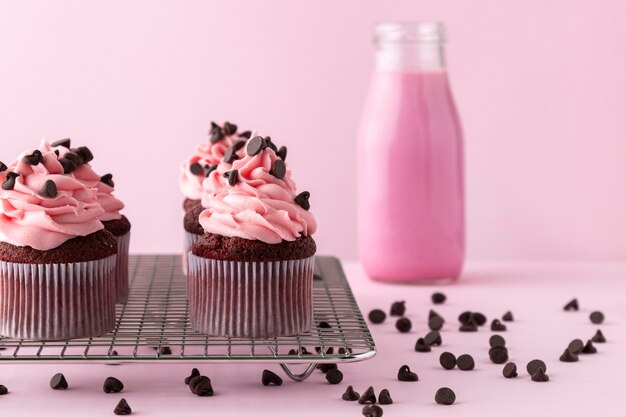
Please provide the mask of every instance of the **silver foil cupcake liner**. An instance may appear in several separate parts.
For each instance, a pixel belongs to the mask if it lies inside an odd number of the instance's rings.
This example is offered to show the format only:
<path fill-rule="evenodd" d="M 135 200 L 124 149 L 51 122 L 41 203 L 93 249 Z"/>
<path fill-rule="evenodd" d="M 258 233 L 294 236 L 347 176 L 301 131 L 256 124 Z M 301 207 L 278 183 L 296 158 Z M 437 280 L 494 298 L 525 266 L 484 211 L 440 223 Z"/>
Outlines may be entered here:
<path fill-rule="evenodd" d="M 129 288 L 129 254 L 130 232 L 129 232 L 124 235 L 117 237 L 117 246 L 118 248 L 114 274 L 115 278 L 116 294 L 116 303 L 120 304 L 126 302 L 128 298 Z"/>
<path fill-rule="evenodd" d="M 111 331 L 115 324 L 115 282 L 113 277 L 116 259 L 116 254 L 100 260 L 62 264 L 26 264 L 0 261 L 0 334 L 5 337 L 34 340 L 61 340 L 97 336 Z"/>
<path fill-rule="evenodd" d="M 313 279 L 314 257 L 296 260 L 257 262 L 244 262 L 208 259 L 196 256 L 190 253 L 189 262 L 188 291 L 191 327 L 198 332 L 216 336 L 227 336 L 239 338 L 254 338 L 258 339 L 299 334 L 310 330 L 313 320 L 312 283 Z"/>
<path fill-rule="evenodd" d="M 184 274 L 188 276 L 189 264 L 189 254 L 192 250 L 193 246 L 199 239 L 201 235 L 194 234 L 186 231 L 184 233 L 183 241 L 182 264 Z"/>

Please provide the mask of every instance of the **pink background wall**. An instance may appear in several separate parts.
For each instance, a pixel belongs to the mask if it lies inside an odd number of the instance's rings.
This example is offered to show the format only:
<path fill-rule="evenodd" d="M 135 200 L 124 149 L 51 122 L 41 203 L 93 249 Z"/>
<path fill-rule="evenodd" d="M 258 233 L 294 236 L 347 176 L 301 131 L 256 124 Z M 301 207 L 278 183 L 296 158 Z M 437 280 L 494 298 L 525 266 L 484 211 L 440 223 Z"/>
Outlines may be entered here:
<path fill-rule="evenodd" d="M 371 32 L 374 21 L 390 19 L 440 19 L 447 22 L 450 40 L 448 52 L 452 82 L 465 126 L 467 150 L 469 258 L 474 259 L 626 260 L 626 193 L 624 187 L 626 161 L 626 3 L 618 0 L 590 1 L 413 0 L 409 1 L 243 1 L 107 1 L 1 2 L 0 11 L 0 160 L 6 161 L 44 136 L 54 139 L 68 136 L 91 147 L 96 155 L 95 167 L 103 173 L 112 171 L 134 227 L 133 248 L 134 252 L 171 252 L 180 249 L 180 195 L 177 185 L 178 165 L 199 141 L 205 140 L 209 120 L 227 120 L 265 132 L 290 148 L 289 160 L 300 188 L 312 191 L 312 206 L 321 226 L 317 238 L 321 252 L 355 258 L 355 131 L 372 64 Z"/>

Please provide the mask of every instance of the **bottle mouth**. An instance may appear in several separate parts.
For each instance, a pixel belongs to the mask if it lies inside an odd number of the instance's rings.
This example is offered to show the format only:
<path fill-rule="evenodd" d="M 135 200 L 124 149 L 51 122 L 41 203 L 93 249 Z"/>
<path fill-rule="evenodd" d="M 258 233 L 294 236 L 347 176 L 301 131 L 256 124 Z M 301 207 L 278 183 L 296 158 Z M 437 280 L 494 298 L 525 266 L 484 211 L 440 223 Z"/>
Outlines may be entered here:
<path fill-rule="evenodd" d="M 374 43 L 444 43 L 446 39 L 445 34 L 445 27 L 443 23 L 438 21 L 407 21 L 403 22 L 380 22 L 375 25 Z"/>

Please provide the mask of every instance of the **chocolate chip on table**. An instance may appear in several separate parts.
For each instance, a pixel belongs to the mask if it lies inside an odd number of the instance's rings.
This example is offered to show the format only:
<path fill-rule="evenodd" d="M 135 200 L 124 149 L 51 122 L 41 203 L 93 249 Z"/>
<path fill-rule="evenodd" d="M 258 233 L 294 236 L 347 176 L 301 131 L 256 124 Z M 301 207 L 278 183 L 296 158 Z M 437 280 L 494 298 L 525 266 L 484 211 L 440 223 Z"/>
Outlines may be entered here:
<path fill-rule="evenodd" d="M 284 161 L 286 160 L 287 154 L 287 149 L 285 146 L 281 146 L 276 153 L 276 155 Z"/>
<path fill-rule="evenodd" d="M 458 320 L 461 324 L 465 324 L 469 322 L 472 318 L 472 312 L 470 311 L 464 311 L 458 316 Z"/>
<path fill-rule="evenodd" d="M 581 351 L 581 353 L 586 354 L 593 354 L 597 353 L 597 349 L 596 348 L 591 340 L 588 340 L 587 342 Z"/>
<path fill-rule="evenodd" d="M 429 352 L 431 351 L 431 347 L 427 344 L 426 343 L 424 338 L 418 338 L 416 342 L 414 350 L 417 352 Z"/>
<path fill-rule="evenodd" d="M 356 401 L 360 398 L 360 394 L 353 389 L 352 385 L 349 385 L 346 390 L 342 396 L 343 401 Z"/>
<path fill-rule="evenodd" d="M 441 346 L 442 342 L 442 338 L 440 332 L 435 330 L 432 331 L 428 333 L 427 333 L 425 337 L 424 338 L 424 342 L 429 346 L 435 346 L 433 345 Z"/>
<path fill-rule="evenodd" d="M 562 362 L 577 362 L 579 359 L 577 354 L 573 352 L 568 348 L 566 348 L 563 353 L 558 359 Z"/>
<path fill-rule="evenodd" d="M 50 387 L 55 390 L 67 389 L 68 388 L 68 384 L 63 374 L 61 373 L 57 373 L 51 378 L 50 383 Z"/>
<path fill-rule="evenodd" d="M 352 349 L 348 347 L 348 348 L 341 347 L 338 349 L 338 353 L 340 354 L 344 354 L 344 355 L 348 353 L 352 354 Z"/>
<path fill-rule="evenodd" d="M 238 178 L 238 171 L 236 170 L 232 170 L 224 173 L 223 176 L 228 179 L 228 182 L 230 186 L 234 186 L 237 182 Z"/>
<path fill-rule="evenodd" d="M 172 353 L 171 348 L 168 346 L 162 346 L 161 348 L 160 346 L 159 353 L 162 355 L 171 355 Z"/>
<path fill-rule="evenodd" d="M 190 172 L 194 175 L 202 175 L 204 174 L 204 170 L 201 164 L 197 162 L 193 162 L 189 167 Z"/>
<path fill-rule="evenodd" d="M 111 187 L 113 187 L 115 186 L 113 181 L 112 179 L 113 175 L 109 173 L 102 176 L 100 179 L 101 182 Z"/>
<path fill-rule="evenodd" d="M 428 321 L 428 326 L 431 330 L 436 331 L 441 330 L 445 322 L 445 321 L 442 317 L 437 314 L 438 315 L 433 315 Z"/>
<path fill-rule="evenodd" d="M 534 359 L 536 360 L 532 360 L 527 364 L 526 369 L 529 375 L 533 375 L 537 373 L 540 368 L 543 368 L 544 372 L 548 369 L 547 368 L 546 363 L 539 359 Z"/>
<path fill-rule="evenodd" d="M 329 329 L 333 327 L 327 322 L 325 321 L 320 321 L 317 327 L 321 329 Z"/>
<path fill-rule="evenodd" d="M 503 347 L 507 344 L 505 340 L 502 336 L 498 335 L 492 335 L 489 340 L 489 343 L 490 347 Z"/>
<path fill-rule="evenodd" d="M 411 321 L 407 318 L 404 317 L 400 318 L 396 321 L 395 326 L 398 331 L 402 333 L 406 333 L 410 331 L 412 326 L 412 325 Z"/>
<path fill-rule="evenodd" d="M 198 385 L 203 379 L 208 378 L 208 377 L 200 375 L 198 375 L 189 379 L 188 385 L 191 392 L 195 394 L 195 390 Z"/>
<path fill-rule="evenodd" d="M 463 354 L 458 357 L 456 361 L 457 363 L 457 367 L 461 370 L 466 371 L 473 370 L 475 367 L 475 362 L 472 356 L 468 354 Z"/>
<path fill-rule="evenodd" d="M 273 372 L 268 370 L 264 370 L 262 374 L 262 384 L 265 386 L 273 385 L 278 386 L 282 385 L 283 381 L 282 378 Z"/>
<path fill-rule="evenodd" d="M 375 392 L 373 387 L 371 386 L 366 389 L 366 390 L 360 397 L 358 400 L 359 405 L 360 404 L 375 404 L 377 400 Z"/>
<path fill-rule="evenodd" d="M 463 323 L 459 328 L 460 333 L 461 332 L 476 332 L 478 331 L 478 327 L 473 318 L 470 318 L 467 322 Z"/>
<path fill-rule="evenodd" d="M 55 198 L 58 194 L 57 186 L 56 185 L 54 181 L 50 180 L 46 180 L 46 181 L 43 186 L 39 192 L 39 195 L 43 197 L 50 198 Z"/>
<path fill-rule="evenodd" d="M 201 397 L 214 396 L 214 391 L 212 386 L 211 381 L 208 377 L 200 377 L 198 382 L 195 386 L 194 394 Z"/>
<path fill-rule="evenodd" d="M 371 405 L 367 405 L 362 408 L 362 414 L 366 417 L 382 417 L 383 415 L 383 409 L 377 405 L 373 404 L 369 404 Z"/>
<path fill-rule="evenodd" d="M 439 362 L 444 369 L 450 370 L 454 368 L 456 366 L 457 362 L 455 355 L 450 352 L 442 352 L 439 358 Z"/>
<path fill-rule="evenodd" d="M 262 136 L 256 136 L 255 137 L 249 140 L 247 145 L 246 152 L 249 156 L 254 156 L 261 152 L 266 146 L 266 144 Z"/>
<path fill-rule="evenodd" d="M 2 385 L 0 385 L 0 395 L 4 395 L 8 394 L 8 390 L 6 386 Z"/>
<path fill-rule="evenodd" d="M 397 301 L 393 303 L 392 304 L 390 310 L 390 315 L 393 316 L 404 316 L 404 315 L 406 311 L 405 301 Z"/>
<path fill-rule="evenodd" d="M 508 379 L 517 377 L 518 376 L 516 364 L 512 362 L 508 362 L 504 367 L 502 372 L 504 377 Z"/>
<path fill-rule="evenodd" d="M 579 306 L 578 301 L 576 298 L 574 298 L 565 305 L 563 309 L 566 311 L 577 311 L 579 310 Z"/>
<path fill-rule="evenodd" d="M 241 133 L 238 136 L 242 138 L 249 139 L 251 136 L 252 132 L 250 131 L 245 131 Z"/>
<path fill-rule="evenodd" d="M 273 166 L 270 171 L 270 174 L 277 178 L 278 179 L 282 179 L 285 177 L 286 173 L 286 166 L 283 160 L 281 159 L 276 159 L 274 162 Z"/>
<path fill-rule="evenodd" d="M 604 315 L 602 312 L 598 311 L 595 311 L 590 314 L 590 319 L 592 323 L 597 324 L 601 324 L 604 320 Z"/>
<path fill-rule="evenodd" d="M 540 367 L 537 371 L 538 372 L 534 373 L 531 377 L 531 380 L 535 382 L 545 382 L 549 381 L 549 376 L 545 373 L 545 369 Z"/>
<path fill-rule="evenodd" d="M 495 346 L 497 347 L 492 347 L 489 351 L 489 356 L 491 361 L 496 364 L 501 364 L 507 362 L 509 357 L 508 356 L 508 351 L 506 347 Z"/>
<path fill-rule="evenodd" d="M 328 364 L 329 363 L 324 363 L 322 364 L 318 364 L 317 367 L 321 372 L 325 373 L 325 374 L 334 369 L 337 369 L 337 365 L 336 363 L 332 363 Z"/>
<path fill-rule="evenodd" d="M 15 186 L 17 176 L 18 178 L 20 174 L 13 172 L 7 172 L 6 177 L 5 175 L 5 180 L 2 185 L 2 189 L 7 190 L 5 191 L 13 190 Z"/>
<path fill-rule="evenodd" d="M 3 172 L 7 170 L 8 169 L 7 165 L 0 161 L 0 172 Z"/>
<path fill-rule="evenodd" d="M 584 344 L 582 340 L 578 339 L 574 339 L 569 343 L 568 348 L 571 352 L 575 354 L 579 354 L 582 350 L 584 346 Z"/>
<path fill-rule="evenodd" d="M 223 130 L 226 135 L 229 136 L 235 134 L 237 131 L 237 125 L 235 124 L 229 123 L 227 120 L 224 124 Z"/>
<path fill-rule="evenodd" d="M 336 369 L 332 369 L 327 372 L 325 377 L 327 381 L 331 384 L 338 384 L 342 382 L 343 378 L 343 374 L 339 369 L 335 368 Z"/>
<path fill-rule="evenodd" d="M 599 328 L 592 338 L 591 341 L 595 343 L 605 343 L 606 341 L 607 340 Z"/>
<path fill-rule="evenodd" d="M 107 377 L 104 382 L 103 387 L 103 391 L 106 393 L 116 393 L 120 392 L 124 389 L 124 385 L 123 384 L 119 379 L 112 377 Z"/>
<path fill-rule="evenodd" d="M 513 315 L 511 311 L 507 311 L 502 317 L 502 321 L 508 322 L 512 322 L 514 320 Z"/>
<path fill-rule="evenodd" d="M 476 325 L 481 326 L 483 326 L 487 321 L 487 319 L 485 315 L 479 312 L 472 312 L 471 317 L 476 324 Z"/>
<path fill-rule="evenodd" d="M 71 139 L 69 138 L 64 138 L 51 143 L 50 146 L 53 147 L 57 147 L 59 146 L 64 147 L 69 149 L 71 146 Z"/>
<path fill-rule="evenodd" d="M 431 295 L 431 300 L 433 303 L 434 304 L 443 304 L 446 300 L 446 295 L 440 292 L 436 292 Z"/>
<path fill-rule="evenodd" d="M 24 156 L 21 161 L 27 164 L 35 166 L 43 162 L 43 156 L 40 150 L 35 150 L 32 154 Z"/>
<path fill-rule="evenodd" d="M 502 324 L 499 319 L 494 319 L 491 324 L 491 331 L 506 331 L 507 329 L 506 325 Z"/>
<path fill-rule="evenodd" d="M 304 191 L 300 193 L 295 197 L 295 202 L 301 207 L 306 210 L 310 210 L 310 204 L 309 200 L 310 198 L 310 194 L 308 191 Z"/>
<path fill-rule="evenodd" d="M 412 372 L 411 371 L 408 365 L 404 365 L 399 368 L 397 379 L 400 381 L 407 382 L 411 382 L 418 381 L 418 376 L 416 373 Z"/>
<path fill-rule="evenodd" d="M 94 159 L 94 157 L 91 151 L 85 145 L 74 150 L 74 154 L 75 153 L 81 158 L 83 163 L 88 163 Z"/>
<path fill-rule="evenodd" d="M 193 368 L 190 375 L 189 376 L 185 378 L 184 383 L 187 385 L 189 385 L 190 380 L 193 379 L 193 378 L 201 375 L 198 369 L 197 368 Z"/>
<path fill-rule="evenodd" d="M 129 415 L 133 412 L 132 411 L 129 405 L 126 400 L 123 397 L 119 402 L 115 408 L 113 412 L 117 415 Z"/>
<path fill-rule="evenodd" d="M 384 322 L 386 318 L 386 313 L 382 310 L 378 309 L 374 309 L 373 311 L 372 309 L 368 315 L 369 320 L 374 324 L 379 324 Z"/>
<path fill-rule="evenodd" d="M 388 389 L 383 389 L 379 394 L 378 399 L 378 403 L 382 405 L 388 405 L 393 403 L 393 401 L 392 397 L 391 397 Z"/>
<path fill-rule="evenodd" d="M 451 405 L 455 402 L 456 398 L 454 391 L 447 387 L 443 387 L 438 389 L 435 395 L 435 403 L 443 405 Z"/>

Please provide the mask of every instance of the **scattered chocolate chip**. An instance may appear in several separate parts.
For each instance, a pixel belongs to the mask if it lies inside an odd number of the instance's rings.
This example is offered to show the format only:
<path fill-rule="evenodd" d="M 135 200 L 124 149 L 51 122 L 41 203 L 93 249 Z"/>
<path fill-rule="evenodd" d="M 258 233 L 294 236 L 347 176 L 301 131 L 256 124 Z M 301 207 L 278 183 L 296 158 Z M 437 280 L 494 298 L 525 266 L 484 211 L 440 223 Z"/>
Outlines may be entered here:
<path fill-rule="evenodd" d="M 407 382 L 411 382 L 418 381 L 418 376 L 416 373 L 412 372 L 411 371 L 408 365 L 404 365 L 400 367 L 397 375 L 397 379 L 400 381 Z"/>
<path fill-rule="evenodd" d="M 456 398 L 454 391 L 447 387 L 443 387 L 438 389 L 435 395 L 435 403 L 443 405 L 451 405 L 455 402 Z"/>
<path fill-rule="evenodd" d="M 382 417 L 383 415 L 383 409 L 377 405 L 373 404 L 369 404 L 371 405 L 367 405 L 362 408 L 362 414 L 366 417 Z"/>
<path fill-rule="evenodd" d="M 338 369 L 330 369 L 326 374 L 326 380 L 331 384 L 340 384 L 343 379 L 343 373 Z"/>
<path fill-rule="evenodd" d="M 282 385 L 283 381 L 281 377 L 271 371 L 267 370 L 264 370 L 262 374 L 262 384 L 265 386 L 274 385 L 278 386 Z"/>
<path fill-rule="evenodd" d="M 569 343 L 568 348 L 571 352 L 575 354 L 579 354 L 582 350 L 584 346 L 584 344 L 582 340 L 578 339 L 574 339 Z"/>
<path fill-rule="evenodd" d="M 393 316 L 404 316 L 404 315 L 406 311 L 405 301 L 397 301 L 393 303 L 392 304 L 390 310 L 390 315 Z"/>
<path fill-rule="evenodd" d="M 283 160 L 281 159 L 276 159 L 273 166 L 270 171 L 270 174 L 279 179 L 283 179 L 285 177 L 286 173 L 286 166 Z"/>
<path fill-rule="evenodd" d="M 256 155 L 262 151 L 266 146 L 266 144 L 264 140 L 261 136 L 255 136 L 255 137 L 249 140 L 247 146 L 246 151 L 249 156 L 253 156 Z"/>
<path fill-rule="evenodd" d="M 249 139 L 251 136 L 252 132 L 250 131 L 245 131 L 241 133 L 238 136 L 242 138 Z"/>
<path fill-rule="evenodd" d="M 0 395 L 6 395 L 8 392 L 8 390 L 6 386 L 2 385 L 0 385 Z"/>
<path fill-rule="evenodd" d="M 310 203 L 309 201 L 310 197 L 310 193 L 307 191 L 303 191 L 295 197 L 295 202 L 301 207 L 306 210 L 310 210 Z"/>
<path fill-rule="evenodd" d="M 43 197 L 50 198 L 55 198 L 58 194 L 57 186 L 56 185 L 54 181 L 50 180 L 46 180 L 46 181 L 43 186 L 39 192 L 39 195 Z"/>
<path fill-rule="evenodd" d="M 229 136 L 235 134 L 237 130 L 237 125 L 229 123 L 227 120 L 224 124 L 223 130 L 226 135 Z"/>
<path fill-rule="evenodd" d="M 518 376 L 517 371 L 517 367 L 515 363 L 511 362 L 508 362 L 504 367 L 502 372 L 504 377 L 507 378 L 514 378 Z"/>
<path fill-rule="evenodd" d="M 526 369 L 529 375 L 533 375 L 537 373 L 540 368 L 542 368 L 545 372 L 547 369 L 546 363 L 541 360 L 537 359 L 533 360 L 532 360 L 527 364 Z"/>
<path fill-rule="evenodd" d="M 573 352 L 572 352 L 568 347 L 558 359 L 562 362 L 577 362 L 579 359 L 577 354 Z"/>
<path fill-rule="evenodd" d="M 187 385 L 189 385 L 190 380 L 193 379 L 193 378 L 201 375 L 198 369 L 197 368 L 193 368 L 190 375 L 189 376 L 185 378 L 184 383 Z"/>
<path fill-rule="evenodd" d="M 429 319 L 428 324 L 429 328 L 434 331 L 436 331 L 441 330 L 445 322 L 445 321 L 442 317 L 438 315 L 434 315 Z"/>
<path fill-rule="evenodd" d="M 424 338 L 418 338 L 416 342 L 414 350 L 417 352 L 429 352 L 431 351 L 431 347 L 427 344 L 426 343 Z"/>
<path fill-rule="evenodd" d="M 545 373 L 545 369 L 540 367 L 537 371 L 538 372 L 534 373 L 531 377 L 531 380 L 535 382 L 545 382 L 549 381 L 549 376 Z"/>
<path fill-rule="evenodd" d="M 51 378 L 50 383 L 50 387 L 55 390 L 67 389 L 68 388 L 68 384 L 63 374 L 61 373 L 57 373 Z"/>
<path fill-rule="evenodd" d="M 456 366 L 457 362 L 455 355 L 450 352 L 442 352 L 439 358 L 439 362 L 444 369 L 450 370 L 454 368 Z"/>
<path fill-rule="evenodd" d="M 351 348 L 346 348 L 342 347 L 338 349 L 338 353 L 341 354 L 353 353 Z"/>
<path fill-rule="evenodd" d="M 117 415 L 129 415 L 133 412 L 132 411 L 129 405 L 126 400 L 123 397 L 119 402 L 115 408 L 113 412 Z"/>
<path fill-rule="evenodd" d="M 13 190 L 15 186 L 16 178 L 19 177 L 19 174 L 14 172 L 7 172 L 6 177 L 5 175 L 5 180 L 2 185 L 2 189 L 7 190 Z"/>
<path fill-rule="evenodd" d="M 194 175 L 202 175 L 204 174 L 204 170 L 200 163 L 196 162 L 193 162 L 189 167 L 190 172 Z"/>
<path fill-rule="evenodd" d="M 507 311 L 502 317 L 502 320 L 507 322 L 511 322 L 514 320 L 513 315 L 511 311 Z"/>
<path fill-rule="evenodd" d="M 597 348 L 594 346 L 592 341 L 590 340 L 589 339 L 581 351 L 581 353 L 586 354 L 593 354 L 597 353 Z"/>
<path fill-rule="evenodd" d="M 379 324 L 384 322 L 386 318 L 386 313 L 382 310 L 378 309 L 374 309 L 373 311 L 372 309 L 368 315 L 369 320 L 374 324 Z"/>
<path fill-rule="evenodd" d="M 487 321 L 486 317 L 484 314 L 477 312 L 473 312 L 471 316 L 471 317 L 476 324 L 476 325 L 481 326 L 483 326 Z"/>
<path fill-rule="evenodd" d="M 234 186 L 237 182 L 238 178 L 238 171 L 236 170 L 232 170 L 224 173 L 223 176 L 228 179 L 228 182 L 230 186 Z"/>
<path fill-rule="evenodd" d="M 468 354 L 461 354 L 457 359 L 457 367 L 462 370 L 465 371 L 473 370 L 475 367 L 475 362 L 472 356 Z"/>
<path fill-rule="evenodd" d="M 94 157 L 91 151 L 87 147 L 83 146 L 76 149 L 74 152 L 82 159 L 83 163 L 87 163 L 93 160 Z"/>
<path fill-rule="evenodd" d="M 597 343 L 605 343 L 606 341 L 606 339 L 602 332 L 598 329 L 594 336 L 591 338 L 592 342 Z"/>
<path fill-rule="evenodd" d="M 469 322 L 472 318 L 472 314 L 470 311 L 467 311 L 463 312 L 458 316 L 458 320 L 461 324 L 465 324 Z"/>
<path fill-rule="evenodd" d="M 502 324 L 499 319 L 494 319 L 491 324 L 491 331 L 506 331 L 507 329 L 506 325 Z"/>
<path fill-rule="evenodd" d="M 382 405 L 388 405 L 393 403 L 393 401 L 392 397 L 391 397 L 388 389 L 383 389 L 379 394 L 378 399 L 378 403 Z"/>
<path fill-rule="evenodd" d="M 314 280 L 323 280 L 323 277 L 322 276 L 318 274 L 314 274 L 313 277 Z"/>
<path fill-rule="evenodd" d="M 406 333 L 410 331 L 412 326 L 412 325 L 411 321 L 407 318 L 404 317 L 400 318 L 396 321 L 395 326 L 398 331 L 402 333 Z"/>
<path fill-rule="evenodd" d="M 77 165 L 70 159 L 64 157 L 60 159 L 59 158 L 59 162 L 63 168 L 64 172 L 64 174 L 68 174 L 73 172 L 77 169 Z"/>
<path fill-rule="evenodd" d="M 579 306 L 578 301 L 576 298 L 574 298 L 565 305 L 564 308 L 565 311 L 577 311 L 579 310 Z"/>
<path fill-rule="evenodd" d="M 321 364 L 318 364 L 317 367 L 321 372 L 325 373 L 325 374 L 334 369 L 338 369 L 337 364 L 333 363 L 325 363 Z"/>
<path fill-rule="evenodd" d="M 446 300 L 446 295 L 440 292 L 436 292 L 431 295 L 431 300 L 433 303 L 434 304 L 443 304 Z"/>
<path fill-rule="evenodd" d="M 343 401 L 357 401 L 361 395 L 353 389 L 352 385 L 349 385 L 346 390 L 342 396 Z"/>
<path fill-rule="evenodd" d="M 459 331 L 464 332 L 476 332 L 478 331 L 478 327 L 477 325 L 471 317 L 467 322 L 462 324 L 459 328 Z"/>
<path fill-rule="evenodd" d="M 197 387 L 199 386 L 202 381 L 208 380 L 210 381 L 208 377 L 199 375 L 194 377 L 189 380 L 189 388 L 192 393 L 196 394 Z"/>
<path fill-rule="evenodd" d="M 209 396 L 213 396 L 214 395 L 214 391 L 212 386 L 211 381 L 208 377 L 200 377 L 198 383 L 196 384 L 194 393 L 198 396 L 203 397 Z"/>
<path fill-rule="evenodd" d="M 425 337 L 424 336 L 424 341 L 428 346 L 432 346 L 435 345 L 440 346 L 442 343 L 442 339 L 441 334 L 437 331 L 432 331 L 428 333 L 427 333 Z"/>
<path fill-rule="evenodd" d="M 318 323 L 318 328 L 323 329 L 329 329 L 333 327 L 329 324 L 329 323 L 325 321 L 322 321 Z"/>
<path fill-rule="evenodd" d="M 3 172 L 7 170 L 8 169 L 7 165 L 2 162 L 0 162 L 0 172 Z"/>
<path fill-rule="evenodd" d="M 35 166 L 43 162 L 43 156 L 40 150 L 35 150 L 32 154 L 24 156 L 21 161 L 27 164 Z"/>
<path fill-rule="evenodd" d="M 159 353 L 162 355 L 171 355 L 172 353 L 171 348 L 168 346 L 162 346 L 161 348 L 160 346 Z"/>
<path fill-rule="evenodd" d="M 264 138 L 267 145 L 271 149 L 276 153 L 278 150 L 276 146 L 272 141 L 270 136 L 267 136 Z"/>
<path fill-rule="evenodd" d="M 71 146 L 71 139 L 69 138 L 64 138 L 51 143 L 50 146 L 53 147 L 57 147 L 59 146 L 64 147 L 69 149 Z"/>
<path fill-rule="evenodd" d="M 375 392 L 372 386 L 371 386 L 366 389 L 366 391 L 359 397 L 358 402 L 360 404 L 375 404 L 377 400 Z"/>
<path fill-rule="evenodd" d="M 590 319 L 592 323 L 597 324 L 601 324 L 604 320 L 604 315 L 602 312 L 598 311 L 595 311 L 590 314 Z"/>
<path fill-rule="evenodd" d="M 116 378 L 112 377 L 107 377 L 104 382 L 103 387 L 103 391 L 106 393 L 117 393 L 121 392 L 124 388 L 124 386 L 122 382 Z"/>
<path fill-rule="evenodd" d="M 285 146 L 281 146 L 277 152 L 276 151 L 276 155 L 284 161 L 286 160 L 287 154 L 287 149 Z"/>
<path fill-rule="evenodd" d="M 489 343 L 490 347 L 503 347 L 507 344 L 505 340 L 502 336 L 498 335 L 492 335 L 489 340 Z"/>
<path fill-rule="evenodd" d="M 222 140 L 225 136 L 223 130 L 217 125 L 211 129 L 210 134 L 210 144 L 214 144 Z"/>
<path fill-rule="evenodd" d="M 115 350 L 114 349 L 111 353 L 111 356 L 118 356 L 118 352 Z"/>
<path fill-rule="evenodd" d="M 506 347 L 502 347 L 498 346 L 499 347 L 492 347 L 489 351 L 489 356 L 491 361 L 496 364 L 501 364 L 507 362 L 508 358 L 508 351 Z"/>

